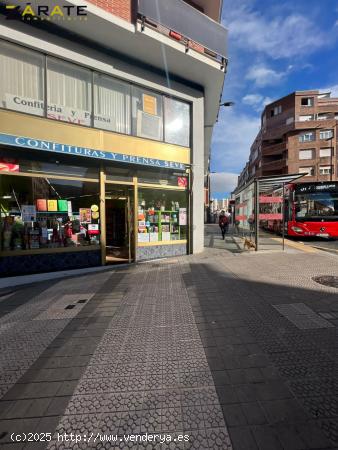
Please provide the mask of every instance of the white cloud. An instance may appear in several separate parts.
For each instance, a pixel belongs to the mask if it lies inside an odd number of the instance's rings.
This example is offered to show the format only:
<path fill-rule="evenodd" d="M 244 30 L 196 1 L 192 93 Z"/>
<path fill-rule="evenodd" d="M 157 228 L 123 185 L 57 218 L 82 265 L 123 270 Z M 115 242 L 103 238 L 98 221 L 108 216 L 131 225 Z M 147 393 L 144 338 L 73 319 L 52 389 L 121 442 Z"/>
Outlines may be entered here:
<path fill-rule="evenodd" d="M 251 106 L 255 106 L 261 104 L 262 100 L 263 100 L 263 96 L 259 94 L 248 94 L 243 97 L 242 100 L 243 103 Z"/>
<path fill-rule="evenodd" d="M 259 130 L 260 124 L 260 119 L 259 115 L 253 115 L 238 113 L 235 107 L 228 109 L 222 109 L 220 113 L 219 120 L 214 129 L 213 138 L 211 160 L 211 170 L 215 171 L 231 173 L 240 173 L 248 158 L 251 146 Z"/>
<path fill-rule="evenodd" d="M 261 87 L 278 84 L 285 76 L 287 72 L 278 72 L 274 70 L 263 65 L 257 65 L 251 67 L 248 71 L 245 78 L 249 80 L 254 82 L 257 86 Z"/>
<path fill-rule="evenodd" d="M 228 6 L 224 5 L 224 25 L 229 28 L 229 37 L 236 46 L 248 51 L 255 51 L 263 53 L 274 59 L 283 58 L 287 58 L 311 53 L 326 45 L 330 45 L 335 40 L 329 37 L 332 30 L 323 31 L 319 29 L 315 22 L 308 16 L 295 13 L 291 13 L 287 15 L 278 14 L 274 13 L 271 17 L 267 14 L 263 16 L 261 13 L 253 10 L 251 5 L 241 2 L 235 2 L 228 0 Z"/>
<path fill-rule="evenodd" d="M 234 173 L 226 172 L 220 172 L 216 173 L 213 173 L 210 175 L 211 179 L 211 193 L 218 193 L 229 192 L 229 193 L 234 190 L 234 189 L 237 185 L 238 175 Z"/>
<path fill-rule="evenodd" d="M 259 94 L 246 94 L 242 99 L 242 103 L 254 107 L 252 108 L 258 112 L 262 112 L 265 106 L 273 102 L 273 99 L 267 96 L 265 98 L 263 95 Z"/>
<path fill-rule="evenodd" d="M 331 97 L 338 98 L 338 84 L 324 88 L 320 88 L 319 91 L 322 92 L 331 92 Z"/>

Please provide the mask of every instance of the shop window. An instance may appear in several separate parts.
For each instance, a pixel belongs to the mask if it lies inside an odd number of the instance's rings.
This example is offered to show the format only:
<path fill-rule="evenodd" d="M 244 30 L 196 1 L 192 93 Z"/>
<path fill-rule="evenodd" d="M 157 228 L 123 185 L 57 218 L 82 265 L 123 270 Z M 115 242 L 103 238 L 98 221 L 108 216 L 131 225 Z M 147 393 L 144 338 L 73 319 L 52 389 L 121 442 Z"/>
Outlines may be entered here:
<path fill-rule="evenodd" d="M 132 102 L 132 112 L 133 134 L 140 137 L 157 140 L 163 140 L 163 119 L 162 96 L 150 91 L 146 91 L 143 89 L 137 87 L 133 87 Z"/>
<path fill-rule="evenodd" d="M 87 247 L 99 244 L 100 234 L 99 184 L 48 178 L 10 176 L 2 175 L 0 179 L 0 198 L 1 208 L 0 231 L 0 242 L 2 251 L 19 251 L 40 249 L 67 248 Z"/>
<path fill-rule="evenodd" d="M 74 177 L 89 178 L 99 179 L 99 170 L 95 160 L 86 160 L 84 165 L 81 164 L 82 159 L 71 155 L 51 154 L 49 152 L 33 151 L 27 152 L 23 149 L 17 150 L 2 150 L 0 160 L 0 168 L 2 173 L 9 172 L 14 172 L 37 173 L 52 175 L 62 175 Z"/>
<path fill-rule="evenodd" d="M 44 116 L 44 56 L 35 52 L 0 40 L 0 107 L 40 116 Z"/>
<path fill-rule="evenodd" d="M 190 137 L 190 108 L 189 104 L 166 97 L 164 99 L 165 129 L 165 141 L 169 143 L 175 144 L 187 147 L 189 147 Z"/>
<path fill-rule="evenodd" d="M 130 98 L 130 85 L 116 80 L 111 77 L 95 73 L 94 76 L 94 127 L 126 134 L 130 134 L 131 123 Z"/>
<path fill-rule="evenodd" d="M 58 59 L 47 57 L 47 117 L 53 119 L 87 126 L 91 126 L 91 71 L 70 63 Z"/>
<path fill-rule="evenodd" d="M 138 194 L 139 198 L 138 215 L 138 243 L 157 242 L 164 242 L 180 240 L 186 240 L 188 237 L 187 192 L 140 189 Z"/>
<path fill-rule="evenodd" d="M 188 186 L 188 179 L 187 174 L 183 172 L 182 174 L 178 172 L 171 172 L 167 170 L 154 170 L 148 169 L 150 170 L 137 170 L 135 176 L 138 176 L 138 183 L 144 183 L 160 185 L 166 185 L 182 187 L 187 188 Z"/>

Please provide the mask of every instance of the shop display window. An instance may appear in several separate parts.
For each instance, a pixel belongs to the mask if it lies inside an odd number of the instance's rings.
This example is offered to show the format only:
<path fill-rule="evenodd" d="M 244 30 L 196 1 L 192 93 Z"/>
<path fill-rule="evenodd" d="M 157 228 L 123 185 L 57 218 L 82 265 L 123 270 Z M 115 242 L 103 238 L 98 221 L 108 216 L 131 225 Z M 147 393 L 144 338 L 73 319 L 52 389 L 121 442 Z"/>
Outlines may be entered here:
<path fill-rule="evenodd" d="M 137 170 L 136 174 L 134 175 L 138 177 L 138 182 L 141 183 L 173 186 L 187 188 L 188 186 L 188 176 L 185 172 L 179 173 L 181 172 L 172 172 L 167 170 L 155 169 L 145 169 L 143 170 Z"/>
<path fill-rule="evenodd" d="M 0 175 L 0 205 L 1 209 L 0 224 L 0 245 L 1 251 L 19 251 L 41 249 L 66 248 L 86 247 L 100 244 L 100 236 L 99 184 L 79 181 L 56 179 L 44 177 L 33 177 Z"/>
<path fill-rule="evenodd" d="M 99 175 L 99 170 L 96 161 L 84 161 L 76 156 L 59 154 L 55 155 L 48 152 L 32 151 L 27 152 L 23 149 L 18 150 L 12 149 L 11 150 L 1 149 L 0 164 L 0 172 L 4 173 L 9 172 L 39 173 L 49 175 L 61 175 L 75 177 L 80 177 L 98 179 Z"/>
<path fill-rule="evenodd" d="M 186 240 L 188 236 L 187 197 L 187 192 L 140 189 L 138 195 L 139 199 L 138 214 L 138 243 L 159 242 L 158 243 L 171 241 Z"/>

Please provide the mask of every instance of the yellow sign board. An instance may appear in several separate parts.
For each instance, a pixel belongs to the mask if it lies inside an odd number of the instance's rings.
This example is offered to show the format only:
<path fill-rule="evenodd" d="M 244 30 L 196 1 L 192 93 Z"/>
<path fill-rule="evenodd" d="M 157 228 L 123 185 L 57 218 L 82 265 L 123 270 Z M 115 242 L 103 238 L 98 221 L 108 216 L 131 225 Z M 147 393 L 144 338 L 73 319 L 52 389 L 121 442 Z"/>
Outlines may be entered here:
<path fill-rule="evenodd" d="M 156 115 L 157 109 L 157 101 L 156 97 L 151 95 L 145 94 L 143 94 L 143 111 L 147 113 L 152 115 Z"/>

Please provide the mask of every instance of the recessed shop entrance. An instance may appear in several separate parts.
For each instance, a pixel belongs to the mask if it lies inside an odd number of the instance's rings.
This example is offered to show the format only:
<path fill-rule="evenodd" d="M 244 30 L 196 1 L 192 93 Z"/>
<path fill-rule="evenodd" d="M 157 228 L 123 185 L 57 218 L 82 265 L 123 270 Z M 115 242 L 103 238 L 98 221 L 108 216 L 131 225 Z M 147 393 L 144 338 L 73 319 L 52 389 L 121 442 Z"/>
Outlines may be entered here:
<path fill-rule="evenodd" d="M 106 242 L 105 246 L 106 252 L 106 264 L 116 264 L 124 262 L 130 262 L 134 260 L 134 243 L 133 220 L 134 196 L 134 190 L 132 186 L 123 186 L 107 184 L 105 190 L 105 214 Z"/>

